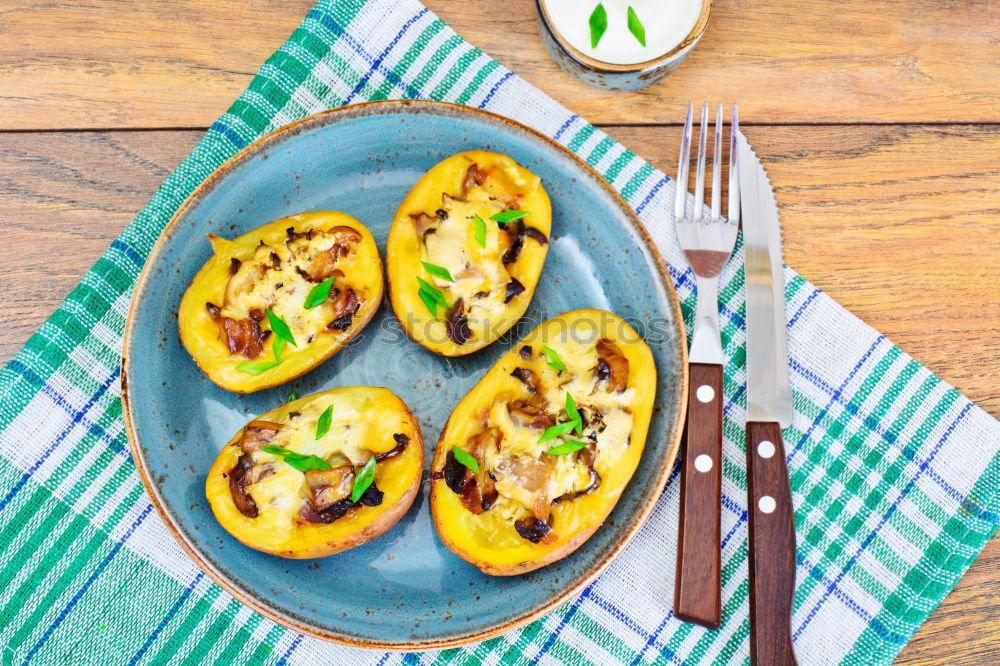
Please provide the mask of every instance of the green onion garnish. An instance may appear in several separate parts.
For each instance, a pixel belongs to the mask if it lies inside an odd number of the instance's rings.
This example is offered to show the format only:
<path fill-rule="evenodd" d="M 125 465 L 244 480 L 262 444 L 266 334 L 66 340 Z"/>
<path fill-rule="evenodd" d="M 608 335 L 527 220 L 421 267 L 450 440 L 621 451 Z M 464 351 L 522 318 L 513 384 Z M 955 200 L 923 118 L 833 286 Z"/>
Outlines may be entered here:
<path fill-rule="evenodd" d="M 418 292 L 419 296 L 433 316 L 437 318 L 437 307 L 447 310 L 448 304 L 441 290 L 419 277 L 416 277 L 420 286 Z"/>
<path fill-rule="evenodd" d="M 643 25 L 632 6 L 629 6 L 627 10 L 627 23 L 629 30 L 644 48 L 646 45 L 646 40 L 645 29 Z"/>
<path fill-rule="evenodd" d="M 486 247 L 486 224 L 482 217 L 477 214 L 473 217 L 474 227 L 474 233 L 477 243 L 484 248 Z"/>
<path fill-rule="evenodd" d="M 589 22 L 591 42 L 591 47 L 596 48 L 603 35 L 607 29 L 607 12 L 602 3 L 599 3 L 592 12 L 589 18 Z"/>
<path fill-rule="evenodd" d="M 427 272 L 432 275 L 450 282 L 454 282 L 449 270 L 441 266 L 422 261 L 421 263 Z"/>
<path fill-rule="evenodd" d="M 246 361 L 235 367 L 237 371 L 250 375 L 256 376 L 279 365 L 272 361 Z"/>
<path fill-rule="evenodd" d="M 294 347 L 298 346 L 297 345 L 287 324 L 280 316 L 276 314 L 270 308 L 266 312 L 270 327 L 277 337 L 282 338 Z"/>
<path fill-rule="evenodd" d="M 566 369 L 566 367 L 555 350 L 548 346 L 543 346 L 543 355 L 546 362 L 549 366 L 558 371 L 562 371 Z"/>
<path fill-rule="evenodd" d="M 312 309 L 323 303 L 327 299 L 335 278 L 331 276 L 312 288 L 306 298 L 304 304 L 304 309 Z"/>
<path fill-rule="evenodd" d="M 291 451 L 286 448 L 275 445 L 264 445 L 260 447 L 262 451 L 282 457 L 286 463 L 299 471 L 304 472 L 317 469 L 330 469 L 332 466 L 326 461 L 318 456 L 301 454 Z"/>
<path fill-rule="evenodd" d="M 329 405 L 321 415 L 317 421 L 315 439 L 319 439 L 328 432 L 331 425 L 332 417 L 333 405 Z"/>
<path fill-rule="evenodd" d="M 571 440 L 546 451 L 547 454 L 552 455 L 565 455 L 581 449 L 588 445 L 587 443 L 579 440 Z"/>
<path fill-rule="evenodd" d="M 569 421 L 557 424 L 545 430 L 539 440 L 540 443 L 566 434 L 573 431 L 576 427 L 576 421 Z"/>
<path fill-rule="evenodd" d="M 456 445 L 451 449 L 456 460 L 474 472 L 479 473 L 480 469 L 478 463 L 474 457 Z"/>
<path fill-rule="evenodd" d="M 283 338 L 275 336 L 273 343 L 273 349 L 275 360 L 271 361 L 246 361 L 236 366 L 236 370 L 243 373 L 255 376 L 259 375 L 266 371 L 278 366 L 281 362 L 281 356 L 285 342 Z"/>
<path fill-rule="evenodd" d="M 571 421 L 575 423 L 576 427 L 577 436 L 582 437 L 582 418 L 570 393 L 567 391 L 565 408 L 568 416 L 569 416 Z"/>
<path fill-rule="evenodd" d="M 356 503 L 364 493 L 372 484 L 374 480 L 376 472 L 376 459 L 373 455 L 365 464 L 357 475 L 354 480 L 351 497 L 352 501 Z"/>
<path fill-rule="evenodd" d="M 505 224 L 522 218 L 530 214 L 530 211 L 518 210 L 509 210 L 497 213 L 489 218 L 501 224 Z"/>
<path fill-rule="evenodd" d="M 567 391 L 566 398 L 566 410 L 569 420 L 565 422 L 554 425 L 545 430 L 539 440 L 540 443 L 569 433 L 576 429 L 578 436 L 582 436 L 582 418 L 571 395 Z"/>

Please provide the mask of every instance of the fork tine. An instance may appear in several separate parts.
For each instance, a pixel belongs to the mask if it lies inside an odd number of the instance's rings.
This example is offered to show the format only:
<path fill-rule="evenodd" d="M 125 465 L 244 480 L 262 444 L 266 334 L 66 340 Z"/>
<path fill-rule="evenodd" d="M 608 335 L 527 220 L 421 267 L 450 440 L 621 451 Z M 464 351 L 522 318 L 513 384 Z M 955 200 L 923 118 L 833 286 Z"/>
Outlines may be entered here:
<path fill-rule="evenodd" d="M 708 103 L 704 103 L 702 108 L 700 126 L 699 141 L 697 157 L 695 192 L 693 219 L 696 222 L 700 222 L 703 217 L 705 180 L 705 168 L 707 129 Z"/>
<path fill-rule="evenodd" d="M 686 197 L 688 185 L 688 181 L 690 154 L 690 144 L 692 132 L 693 103 L 689 102 L 680 148 L 677 171 L 677 178 L 675 192 L 675 217 L 679 219 L 684 217 L 686 206 Z"/>
<path fill-rule="evenodd" d="M 738 123 L 738 113 L 737 104 L 733 105 L 730 129 L 729 181 L 728 210 L 728 222 L 738 228 L 740 219 L 740 194 L 739 189 L 736 138 L 739 132 Z"/>
<path fill-rule="evenodd" d="M 722 104 L 717 105 L 714 141 L 714 150 L 711 193 L 711 218 L 713 222 L 719 221 L 721 217 L 721 146 L 723 129 L 722 120 L 723 113 Z"/>

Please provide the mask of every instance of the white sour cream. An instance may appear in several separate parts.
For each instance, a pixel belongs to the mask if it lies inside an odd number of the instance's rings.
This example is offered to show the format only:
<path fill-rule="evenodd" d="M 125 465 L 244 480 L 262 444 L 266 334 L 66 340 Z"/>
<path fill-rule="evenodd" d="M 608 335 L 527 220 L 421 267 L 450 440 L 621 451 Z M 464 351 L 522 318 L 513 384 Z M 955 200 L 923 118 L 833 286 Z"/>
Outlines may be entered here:
<path fill-rule="evenodd" d="M 599 0 L 544 0 L 552 26 L 575 48 L 598 61 L 614 64 L 634 64 L 658 58 L 677 46 L 691 31 L 696 23 L 701 10 L 701 0 L 601 0 L 607 13 L 607 28 L 596 48 L 591 48 L 590 17 Z M 627 12 L 629 5 L 633 8 L 645 29 L 646 43 L 645 48 L 628 29 Z"/>

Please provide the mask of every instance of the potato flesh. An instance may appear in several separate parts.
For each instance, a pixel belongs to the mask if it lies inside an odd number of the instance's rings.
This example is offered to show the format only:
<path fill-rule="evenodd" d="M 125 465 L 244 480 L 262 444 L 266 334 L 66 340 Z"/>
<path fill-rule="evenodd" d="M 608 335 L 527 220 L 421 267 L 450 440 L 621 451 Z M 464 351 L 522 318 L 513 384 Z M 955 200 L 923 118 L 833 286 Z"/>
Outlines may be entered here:
<path fill-rule="evenodd" d="M 243 430 L 223 449 L 211 470 L 206 485 L 206 493 L 219 523 L 239 540 L 254 548 L 286 556 L 306 556 L 361 529 L 400 502 L 420 477 L 422 464 L 422 443 L 416 422 L 404 404 L 386 388 L 351 387 L 300 398 L 256 419 L 280 424 L 282 428 L 271 443 L 301 454 L 318 456 L 336 467 L 348 463 L 358 471 L 371 456 L 389 452 L 398 445 L 393 435 L 402 434 L 408 438 L 407 446 L 398 455 L 377 463 L 375 484 L 384 494 L 382 503 L 375 507 L 361 506 L 350 509 L 346 515 L 328 524 L 305 522 L 298 514 L 310 502 L 311 494 L 305 474 L 288 464 L 282 456 L 258 450 L 251 453 L 255 464 L 248 476 L 259 480 L 249 485 L 247 491 L 258 507 L 258 515 L 252 519 L 240 513 L 233 502 L 227 476 L 243 452 L 239 446 Z M 321 438 L 316 438 L 316 424 L 323 412 L 333 405 L 330 429 Z M 260 469 L 270 469 L 270 474 L 258 474 Z"/>
<path fill-rule="evenodd" d="M 639 461 L 649 421 L 655 389 L 655 369 L 648 346 L 632 332 L 631 340 L 615 339 L 614 333 L 632 329 L 612 314 L 594 310 L 574 311 L 545 323 L 500 359 L 457 407 L 438 445 L 433 470 L 442 470 L 446 453 L 454 444 L 466 450 L 470 438 L 487 426 L 499 427 L 504 434 L 501 451 L 488 454 L 483 462 L 494 473 L 499 497 L 491 508 L 478 516 L 467 510 L 442 478 L 434 480 L 432 505 L 438 529 L 446 543 L 460 555 L 489 573 L 513 573 L 534 569 L 533 563 L 548 563 L 559 550 L 593 531 L 610 512 Z M 522 427 L 512 422 L 507 413 L 507 402 L 530 395 L 524 383 L 509 375 L 517 368 L 530 368 L 539 378 L 539 393 L 561 422 L 568 420 L 563 409 L 566 391 L 572 394 L 579 409 L 600 409 L 604 414 L 604 430 L 596 435 L 595 469 L 602 481 L 593 492 L 551 505 L 551 543 L 532 544 L 518 533 L 512 523 L 531 514 L 540 495 L 548 501 L 586 488 L 590 476 L 578 453 L 556 457 L 544 453 L 562 442 L 558 439 L 538 442 L 541 430 Z M 628 385 L 623 392 L 608 391 L 608 382 L 597 382 L 593 370 L 597 361 L 595 342 L 609 336 L 630 362 Z M 530 480 L 504 471 L 501 460 L 513 456 L 546 462 L 550 469 L 542 489 L 532 490 Z M 541 354 L 544 344 L 554 349 L 568 369 L 559 374 L 545 363 Z M 521 359 L 520 350 L 525 344 L 531 347 L 531 359 Z M 579 439 L 574 431 L 561 439 Z M 584 441 L 594 430 L 584 428 Z"/>
<path fill-rule="evenodd" d="M 178 313 L 181 340 L 198 365 L 212 381 L 227 390 L 249 392 L 283 383 L 308 371 L 336 352 L 361 330 L 377 309 L 383 293 L 382 263 L 374 240 L 363 224 L 343 213 L 325 211 L 299 214 L 271 222 L 233 240 L 211 237 L 214 253 L 194 278 L 184 295 Z M 334 288 L 352 287 L 361 303 L 346 330 L 325 330 L 334 314 L 329 302 L 310 310 L 304 310 L 304 300 L 313 286 L 289 266 L 281 271 L 267 270 L 264 281 L 249 273 L 256 260 L 268 262 L 271 251 L 286 257 L 287 227 L 303 234 L 311 229 L 325 232 L 343 226 L 350 227 L 362 237 L 350 255 L 338 259 L 336 267 L 345 277 L 334 277 Z M 221 308 L 220 317 L 245 318 L 251 308 L 266 310 L 269 306 L 289 324 L 298 346 L 285 345 L 281 364 L 258 375 L 243 373 L 236 368 L 248 359 L 240 354 L 231 354 L 217 322 L 205 307 L 208 302 Z M 268 337 L 254 361 L 268 362 L 274 360 L 272 339 Z M 240 260 L 240 269 L 233 284 L 232 259 Z M 266 317 L 259 324 L 263 330 L 269 329 Z M 261 241 L 271 249 L 262 249 Z"/>

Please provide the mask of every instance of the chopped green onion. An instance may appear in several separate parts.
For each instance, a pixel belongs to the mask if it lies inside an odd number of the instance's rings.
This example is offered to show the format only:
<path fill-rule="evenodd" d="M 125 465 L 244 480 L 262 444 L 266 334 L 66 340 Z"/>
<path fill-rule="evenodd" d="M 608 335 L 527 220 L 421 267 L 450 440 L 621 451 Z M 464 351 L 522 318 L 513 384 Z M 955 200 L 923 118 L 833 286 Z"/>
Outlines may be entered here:
<path fill-rule="evenodd" d="M 256 376 L 279 365 L 273 361 L 247 361 L 236 366 L 236 370 L 249 375 Z"/>
<path fill-rule="evenodd" d="M 312 309 L 326 301 L 334 281 L 334 278 L 331 276 L 312 288 L 306 298 L 304 304 L 304 309 Z"/>
<path fill-rule="evenodd" d="M 474 233 L 477 243 L 484 248 L 486 247 L 486 224 L 482 217 L 477 214 L 473 217 L 474 227 Z"/>
<path fill-rule="evenodd" d="M 570 420 L 576 424 L 575 430 L 576 430 L 578 436 L 582 437 L 582 418 L 570 393 L 567 391 L 566 398 L 566 403 L 565 408 Z"/>
<path fill-rule="evenodd" d="M 432 315 L 432 316 L 437 317 L 437 309 L 438 305 L 433 296 L 422 287 L 418 291 L 418 295 L 425 305 L 425 306 Z"/>
<path fill-rule="evenodd" d="M 290 343 L 293 347 L 297 345 L 287 324 L 280 316 L 276 314 L 269 308 L 266 312 L 270 327 L 274 334 Z"/>
<path fill-rule="evenodd" d="M 243 373 L 255 376 L 259 375 L 266 371 L 278 366 L 281 362 L 281 356 L 284 344 L 284 339 L 275 336 L 273 343 L 273 349 L 275 360 L 271 361 L 246 361 L 236 366 L 236 370 Z"/>
<path fill-rule="evenodd" d="M 291 391 L 290 391 L 287 397 L 286 402 L 291 402 L 298 399 L 298 394 L 293 390 Z"/>
<path fill-rule="evenodd" d="M 545 360 L 548 365 L 558 371 L 562 371 L 566 369 L 566 367 L 555 350 L 548 346 L 543 346 L 543 355 Z"/>
<path fill-rule="evenodd" d="M 329 405 L 320 416 L 317 422 L 315 439 L 319 439 L 327 433 L 331 425 L 332 417 L 333 405 Z"/>
<path fill-rule="evenodd" d="M 356 476 L 354 480 L 351 497 L 352 501 L 356 503 L 364 493 L 372 484 L 374 481 L 377 465 L 375 456 L 371 456 Z"/>
<path fill-rule="evenodd" d="M 433 316 L 437 317 L 437 307 L 440 306 L 443 310 L 448 310 L 448 303 L 440 290 L 421 278 L 417 277 L 418 282 L 420 286 L 418 294 Z"/>
<path fill-rule="evenodd" d="M 489 218 L 501 224 L 505 224 L 522 218 L 530 214 L 530 211 L 518 210 L 509 210 L 497 213 Z"/>
<path fill-rule="evenodd" d="M 577 425 L 577 421 L 569 421 L 557 424 L 545 430 L 539 440 L 539 442 L 543 442 L 567 434 L 575 429 Z"/>
<path fill-rule="evenodd" d="M 546 451 L 547 454 L 552 455 L 565 455 L 581 449 L 588 445 L 587 443 L 579 440 L 571 440 Z"/>
<path fill-rule="evenodd" d="M 629 30 L 644 48 L 646 45 L 646 40 L 645 29 L 643 25 L 632 6 L 629 6 L 627 12 L 627 22 Z"/>
<path fill-rule="evenodd" d="M 440 290 L 434 289 L 432 295 L 438 305 L 444 309 L 448 309 L 449 305 L 443 294 Z"/>
<path fill-rule="evenodd" d="M 539 440 L 540 443 L 567 434 L 575 429 L 579 437 L 582 436 L 582 418 L 570 393 L 566 393 L 566 410 L 569 420 L 565 422 L 554 425 L 545 430 Z"/>
<path fill-rule="evenodd" d="M 600 40 L 607 29 L 607 12 L 602 3 L 599 3 L 595 8 L 589 18 L 589 22 L 591 42 L 591 47 L 596 48 Z"/>
<path fill-rule="evenodd" d="M 260 447 L 262 451 L 282 457 L 286 463 L 299 471 L 304 472 L 317 469 L 330 469 L 332 466 L 326 461 L 318 456 L 312 455 L 301 454 L 291 451 L 286 448 L 275 445 L 264 445 Z"/>
<path fill-rule="evenodd" d="M 285 457 L 285 462 L 299 471 L 304 472 L 311 470 L 322 469 L 329 469 L 332 467 L 328 462 L 317 456 L 313 455 L 306 455 L 296 454 L 291 456 Z"/>
<path fill-rule="evenodd" d="M 428 273 L 436 277 L 452 282 L 454 281 L 448 269 L 441 266 L 421 261 L 423 266 Z"/>
<path fill-rule="evenodd" d="M 474 457 L 456 445 L 451 449 L 456 460 L 474 472 L 479 473 L 480 469 L 478 463 Z"/>

